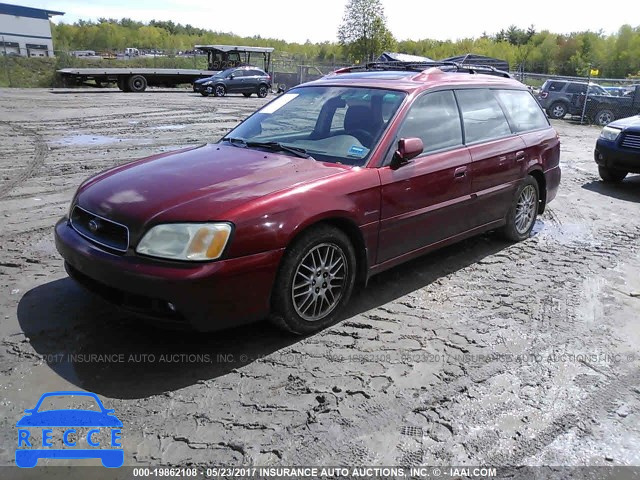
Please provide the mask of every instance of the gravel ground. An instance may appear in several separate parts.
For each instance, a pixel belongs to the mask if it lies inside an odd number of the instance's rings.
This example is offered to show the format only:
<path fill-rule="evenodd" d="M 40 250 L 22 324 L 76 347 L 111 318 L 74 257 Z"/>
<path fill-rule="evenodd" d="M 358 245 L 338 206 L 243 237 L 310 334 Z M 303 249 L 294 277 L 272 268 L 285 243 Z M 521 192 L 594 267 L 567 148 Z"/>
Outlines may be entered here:
<path fill-rule="evenodd" d="M 563 122 L 554 123 L 561 136 L 563 177 L 559 195 L 537 222 L 532 238 L 512 246 L 489 233 L 424 257 L 373 278 L 368 287 L 355 295 L 344 321 L 316 335 L 303 339 L 283 334 L 262 323 L 245 328 L 209 334 L 176 333 L 147 327 L 79 288 L 67 277 L 52 240 L 54 222 L 65 213 L 75 188 L 84 178 L 106 168 L 157 152 L 216 139 L 265 101 L 252 97 L 203 98 L 185 90 L 124 94 L 115 90 L 4 90 L 0 95 L 0 465 L 13 465 L 17 420 L 45 391 L 82 389 L 98 393 L 123 422 L 125 465 L 476 465 L 640 465 L 640 315 L 640 277 L 640 176 L 630 177 L 617 187 L 599 183 L 591 152 L 600 129 Z"/>

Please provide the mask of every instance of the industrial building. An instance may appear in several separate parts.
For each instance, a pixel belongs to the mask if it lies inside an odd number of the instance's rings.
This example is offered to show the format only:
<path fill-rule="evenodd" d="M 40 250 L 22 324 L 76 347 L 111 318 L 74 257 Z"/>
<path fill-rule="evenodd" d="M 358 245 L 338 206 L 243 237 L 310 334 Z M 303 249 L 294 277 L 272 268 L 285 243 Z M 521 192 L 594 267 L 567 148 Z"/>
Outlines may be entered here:
<path fill-rule="evenodd" d="M 63 15 L 63 12 L 54 11 L 8 4 L 0 2 L 0 55 L 15 55 L 33 57 L 50 57 L 54 56 L 52 36 L 49 20 L 52 16 Z"/>

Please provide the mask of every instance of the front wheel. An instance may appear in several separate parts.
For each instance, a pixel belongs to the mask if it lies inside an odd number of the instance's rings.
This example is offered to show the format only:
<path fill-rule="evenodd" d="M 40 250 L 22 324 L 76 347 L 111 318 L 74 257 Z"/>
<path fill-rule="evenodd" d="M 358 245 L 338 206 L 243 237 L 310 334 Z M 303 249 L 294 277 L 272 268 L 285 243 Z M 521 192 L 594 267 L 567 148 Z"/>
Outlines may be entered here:
<path fill-rule="evenodd" d="M 521 241 L 529 237 L 536 220 L 539 206 L 539 189 L 537 181 L 533 177 L 528 176 L 518 189 L 512 204 L 507 215 L 507 222 L 502 231 L 503 236 L 509 240 L 514 242 Z"/>
<path fill-rule="evenodd" d="M 547 112 L 550 118 L 555 119 L 561 119 L 568 113 L 568 108 L 566 104 L 562 102 L 555 102 L 548 108 Z"/>
<path fill-rule="evenodd" d="M 601 178 L 604 182 L 611 183 L 616 183 L 620 182 L 627 176 L 628 172 L 621 170 L 600 166 L 598 168 L 599 174 Z"/>
<path fill-rule="evenodd" d="M 216 85 L 214 88 L 214 95 L 217 97 L 222 97 L 226 95 L 226 90 L 225 86 L 220 84 L 221 85 Z"/>
<path fill-rule="evenodd" d="M 356 259 L 354 247 L 345 233 L 333 226 L 323 225 L 303 233 L 286 252 L 277 276 L 272 297 L 272 322 L 283 329 L 296 334 L 309 334 L 320 330 L 334 323 L 350 297 L 354 287 L 356 272 Z"/>

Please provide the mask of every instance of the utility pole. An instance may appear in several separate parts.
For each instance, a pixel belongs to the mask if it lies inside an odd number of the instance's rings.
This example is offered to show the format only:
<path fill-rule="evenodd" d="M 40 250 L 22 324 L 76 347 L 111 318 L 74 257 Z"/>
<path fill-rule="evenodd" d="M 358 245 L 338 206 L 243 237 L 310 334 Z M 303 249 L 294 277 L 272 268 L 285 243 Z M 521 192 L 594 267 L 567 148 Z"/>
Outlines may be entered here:
<path fill-rule="evenodd" d="M 585 93 L 585 97 L 581 116 L 581 125 L 583 124 L 585 115 L 586 109 L 589 93 L 589 88 L 591 76 L 592 65 L 593 64 L 589 63 L 588 72 L 587 85 Z"/>

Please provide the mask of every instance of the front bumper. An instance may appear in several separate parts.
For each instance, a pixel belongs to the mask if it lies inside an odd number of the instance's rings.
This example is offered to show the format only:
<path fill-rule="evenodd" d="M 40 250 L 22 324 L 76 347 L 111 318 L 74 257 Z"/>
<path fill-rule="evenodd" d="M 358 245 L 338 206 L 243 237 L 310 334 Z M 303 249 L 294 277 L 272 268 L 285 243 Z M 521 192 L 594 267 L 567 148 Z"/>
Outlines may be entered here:
<path fill-rule="evenodd" d="M 68 225 L 67 218 L 62 218 L 55 227 L 55 241 L 57 250 L 65 260 L 65 267 L 71 277 L 90 290 L 109 301 L 136 315 L 164 322 L 188 326 L 203 331 L 216 330 L 254 321 L 266 317 L 269 312 L 271 292 L 280 260 L 285 249 L 274 250 L 238 258 L 193 264 L 149 259 L 132 254 L 122 255 L 110 252 L 83 238 Z"/>
<path fill-rule="evenodd" d="M 194 83 L 193 86 L 193 91 L 199 93 L 205 92 L 210 93 L 214 92 L 213 91 L 213 86 L 211 85 L 206 85 L 199 83 Z"/>
<path fill-rule="evenodd" d="M 626 171 L 632 173 L 640 173 L 640 150 L 624 149 L 620 148 L 615 142 L 599 139 L 596 144 L 594 152 L 594 161 L 600 166 L 608 168 Z"/>

